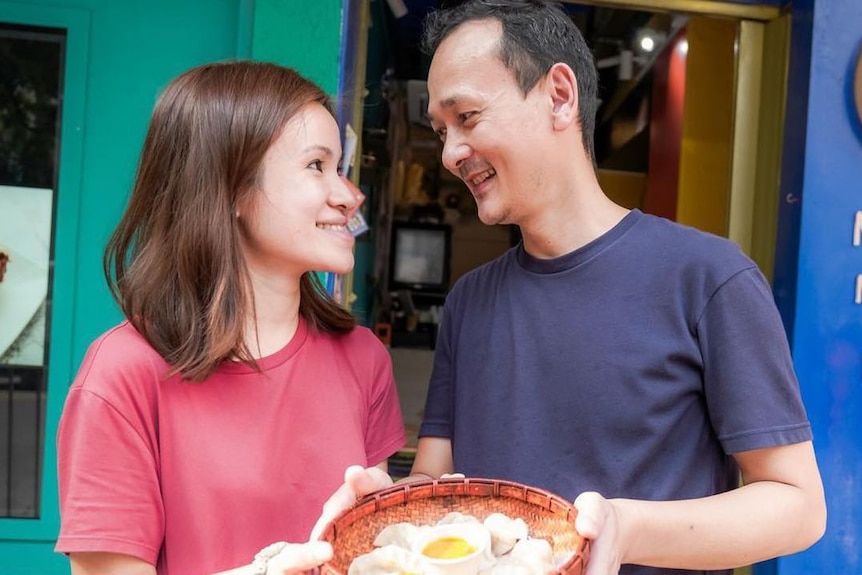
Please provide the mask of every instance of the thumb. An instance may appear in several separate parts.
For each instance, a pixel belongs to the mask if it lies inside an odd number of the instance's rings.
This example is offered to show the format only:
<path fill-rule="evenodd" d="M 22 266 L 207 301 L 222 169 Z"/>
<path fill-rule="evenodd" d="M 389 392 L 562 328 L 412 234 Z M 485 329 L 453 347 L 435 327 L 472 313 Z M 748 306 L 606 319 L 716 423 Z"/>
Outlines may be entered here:
<path fill-rule="evenodd" d="M 325 542 L 314 541 L 303 544 L 288 544 L 284 549 L 271 559 L 267 567 L 267 574 L 284 575 L 290 575 L 315 568 L 332 558 L 333 552 L 331 545 Z"/>
<path fill-rule="evenodd" d="M 385 472 L 379 468 L 375 467 L 363 468 L 360 466 L 350 466 L 345 472 L 345 484 L 348 485 L 357 498 L 372 492 L 391 486 L 393 482 L 390 476 Z"/>
<path fill-rule="evenodd" d="M 595 539 L 603 529 L 606 513 L 604 509 L 605 501 L 601 495 L 595 492 L 583 492 L 575 499 L 574 504 L 578 511 L 575 522 L 575 530 L 583 536 L 589 539 Z"/>
<path fill-rule="evenodd" d="M 319 539 L 327 525 L 344 510 L 350 507 L 356 500 L 356 495 L 349 485 L 343 483 L 336 491 L 323 505 L 322 512 L 311 532 L 309 539 L 311 542 Z"/>
<path fill-rule="evenodd" d="M 345 481 L 328 500 L 324 503 L 321 515 L 313 528 L 309 539 L 313 541 L 319 539 L 329 522 L 336 518 L 340 513 L 348 508 L 360 497 L 366 494 L 392 485 L 392 479 L 387 473 L 376 467 L 366 468 L 356 465 L 348 467 L 344 474 Z"/>

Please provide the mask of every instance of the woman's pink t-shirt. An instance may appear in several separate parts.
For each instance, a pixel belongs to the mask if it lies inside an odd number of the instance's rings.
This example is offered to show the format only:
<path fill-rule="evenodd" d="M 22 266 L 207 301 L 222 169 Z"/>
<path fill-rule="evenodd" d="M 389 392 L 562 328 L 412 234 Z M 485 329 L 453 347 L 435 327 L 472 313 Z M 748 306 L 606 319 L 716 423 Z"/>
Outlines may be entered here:
<path fill-rule="evenodd" d="M 360 326 L 342 337 L 315 332 L 303 320 L 288 346 L 260 361 L 261 374 L 241 364 L 225 364 L 203 383 L 186 383 L 177 376 L 165 378 L 169 366 L 129 323 L 123 323 L 93 342 L 68 393 L 58 432 L 58 453 L 61 529 L 55 550 L 62 552 L 101 551 L 128 554 L 157 565 L 158 574 L 190 575 L 216 572 L 249 563 L 256 551 L 275 541 L 305 542 L 325 500 L 342 484 L 344 471 L 349 465 L 373 466 L 385 460 L 406 442 L 389 353 L 370 331 Z"/>

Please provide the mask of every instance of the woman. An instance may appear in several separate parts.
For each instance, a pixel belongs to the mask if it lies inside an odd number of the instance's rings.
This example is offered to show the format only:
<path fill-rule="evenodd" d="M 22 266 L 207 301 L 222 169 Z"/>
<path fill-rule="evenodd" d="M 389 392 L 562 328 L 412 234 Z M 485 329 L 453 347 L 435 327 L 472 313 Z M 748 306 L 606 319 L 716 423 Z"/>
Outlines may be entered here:
<path fill-rule="evenodd" d="M 358 200 L 339 175 L 340 135 L 326 93 L 290 69 L 264 63 L 232 62 L 204 65 L 175 78 L 160 97 L 153 112 L 129 206 L 107 246 L 104 263 L 108 282 L 127 319 L 92 343 L 66 401 L 58 435 L 61 527 L 56 550 L 69 554 L 73 573 L 196 574 L 235 569 L 235 573 L 284 573 L 320 564 L 332 552 L 325 543 L 269 546 L 274 540 L 306 541 L 327 497 L 342 483 L 347 466 L 377 467 L 386 472 L 386 459 L 404 444 L 405 436 L 388 353 L 368 329 L 356 327 L 352 316 L 324 295 L 311 270 L 347 273 L 353 268 L 353 239 L 345 225 Z M 248 565 L 261 548 L 259 560 Z"/>

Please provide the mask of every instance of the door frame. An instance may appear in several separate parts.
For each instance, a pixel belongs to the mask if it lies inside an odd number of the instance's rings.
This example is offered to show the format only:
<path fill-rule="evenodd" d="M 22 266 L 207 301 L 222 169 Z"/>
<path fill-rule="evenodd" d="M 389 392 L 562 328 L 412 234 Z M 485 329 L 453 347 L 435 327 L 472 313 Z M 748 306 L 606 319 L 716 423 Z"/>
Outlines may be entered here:
<path fill-rule="evenodd" d="M 562 0 L 566 3 L 655 12 L 671 12 L 702 16 L 733 19 L 739 22 L 735 68 L 734 102 L 730 184 L 728 192 L 728 219 L 725 226 L 727 237 L 737 243 L 757 264 L 771 282 L 773 275 L 781 188 L 780 177 L 785 118 L 785 106 L 790 45 L 790 13 L 772 4 L 736 3 L 731 0 Z"/>
<path fill-rule="evenodd" d="M 3 22 L 25 25 L 65 29 L 66 37 L 61 119 L 59 160 L 56 197 L 52 230 L 54 257 L 53 281 L 50 287 L 52 305 L 50 321 L 44 427 L 41 448 L 40 501 L 38 518 L 0 518 L 0 540 L 55 541 L 59 525 L 59 510 L 57 506 L 56 453 L 56 432 L 66 390 L 74 372 L 72 343 L 75 314 L 74 306 L 76 281 L 75 264 L 77 259 L 86 100 L 87 72 L 90 31 L 90 12 L 80 9 L 15 3 L 0 0 L 0 12 Z"/>

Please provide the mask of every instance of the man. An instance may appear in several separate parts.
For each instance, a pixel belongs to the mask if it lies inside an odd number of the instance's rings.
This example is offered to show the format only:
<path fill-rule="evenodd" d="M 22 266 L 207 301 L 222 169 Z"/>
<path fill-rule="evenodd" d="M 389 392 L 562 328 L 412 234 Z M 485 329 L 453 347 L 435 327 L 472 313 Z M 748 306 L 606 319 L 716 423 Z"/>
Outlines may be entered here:
<path fill-rule="evenodd" d="M 447 297 L 412 478 L 436 478 L 452 472 L 519 481 L 574 499 L 579 511 L 576 529 L 593 541 L 587 575 L 670 573 L 674 569 L 721 572 L 806 548 L 823 536 L 826 512 L 821 480 L 783 329 L 768 285 L 754 263 L 729 241 L 618 206 L 603 193 L 596 179 L 593 140 L 597 82 L 592 56 L 577 28 L 560 8 L 538 0 L 471 0 L 455 8 L 430 15 L 425 40 L 433 55 L 428 79 L 429 117 L 443 144 L 442 163 L 469 186 L 484 224 L 517 224 L 523 236 L 522 244 L 462 278 Z M 355 470 L 341 497 L 388 483 Z"/>

